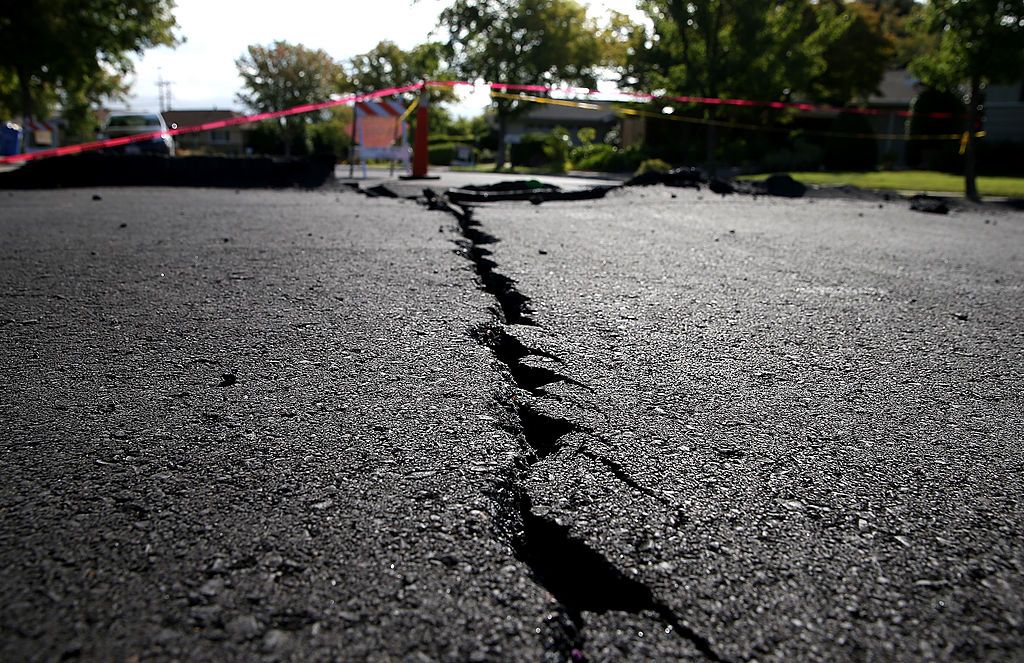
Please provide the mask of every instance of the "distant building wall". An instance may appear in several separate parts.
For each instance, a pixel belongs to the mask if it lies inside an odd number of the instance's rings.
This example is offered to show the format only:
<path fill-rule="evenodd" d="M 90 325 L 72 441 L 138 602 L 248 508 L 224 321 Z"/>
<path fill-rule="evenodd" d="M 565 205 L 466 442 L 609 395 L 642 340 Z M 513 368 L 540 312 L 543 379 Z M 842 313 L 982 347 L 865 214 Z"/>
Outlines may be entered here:
<path fill-rule="evenodd" d="M 990 86 L 986 91 L 985 120 L 986 140 L 994 142 L 1010 141 L 1019 142 L 1024 142 L 1024 81 L 1015 85 Z"/>
<path fill-rule="evenodd" d="M 247 128 L 240 126 L 175 135 L 175 143 L 178 149 L 214 154 L 238 155 L 245 151 Z M 217 121 L 232 119 L 241 115 L 233 111 L 219 110 L 170 110 L 162 113 L 165 121 L 169 128 L 194 126 Z"/>

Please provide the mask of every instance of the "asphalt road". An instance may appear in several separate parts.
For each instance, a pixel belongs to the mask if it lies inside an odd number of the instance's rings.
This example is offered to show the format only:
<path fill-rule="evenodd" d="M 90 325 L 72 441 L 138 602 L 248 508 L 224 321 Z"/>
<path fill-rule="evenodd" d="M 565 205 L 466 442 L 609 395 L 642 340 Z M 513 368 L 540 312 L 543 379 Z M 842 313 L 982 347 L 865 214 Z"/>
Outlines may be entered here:
<path fill-rule="evenodd" d="M 528 207 L 505 204 L 475 211 L 494 272 L 513 280 L 528 309 L 513 334 L 563 361 L 527 407 L 570 431 L 521 478 L 536 512 L 555 519 L 576 540 L 649 589 L 661 604 L 724 660 L 793 660 L 1018 659 L 1024 656 L 1024 401 L 1024 215 L 977 212 L 938 216 L 909 212 L 904 203 L 732 198 L 654 188 L 614 192 L 603 202 Z M 603 643 L 610 623 L 625 629 L 637 619 L 627 605 L 614 620 L 584 614 L 583 639 Z M 687 652 L 685 639 L 660 639 L 672 656 Z"/>
<path fill-rule="evenodd" d="M 489 395 L 498 382 L 485 353 L 465 332 L 490 304 L 463 261 L 452 253 L 451 218 L 407 203 L 372 200 L 350 193 L 106 189 L 95 202 L 91 190 L 16 192 L 0 199 L 3 418 L 0 547 L 0 659 L 9 661 L 75 658 L 90 660 L 388 660 L 542 658 L 544 640 L 534 632 L 554 606 L 503 543 L 489 534 L 492 474 L 518 452 L 515 440 L 487 419 Z M 236 383 L 219 387 L 229 373 Z"/>
<path fill-rule="evenodd" d="M 615 192 L 598 203 L 496 204 L 463 219 L 414 204 L 331 190 L 313 192 L 134 189 L 15 192 L 0 197 L 0 422 L 0 515 L 0 660 L 247 660 L 1002 659 L 1024 657 L 1024 531 L 1021 404 L 1024 219 L 1020 214 L 967 212 L 936 218 L 873 202 L 742 199 L 659 189 Z"/>

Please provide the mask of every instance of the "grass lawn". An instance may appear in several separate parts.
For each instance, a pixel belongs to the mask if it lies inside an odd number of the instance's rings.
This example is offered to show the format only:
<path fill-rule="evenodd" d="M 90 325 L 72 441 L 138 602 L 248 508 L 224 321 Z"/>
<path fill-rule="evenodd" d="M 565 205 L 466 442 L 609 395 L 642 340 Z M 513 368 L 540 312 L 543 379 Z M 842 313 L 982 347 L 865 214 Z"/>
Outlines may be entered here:
<path fill-rule="evenodd" d="M 795 172 L 789 173 L 793 178 L 807 184 L 837 185 L 846 184 L 868 189 L 883 189 L 921 192 L 925 191 L 948 192 L 963 194 L 964 182 L 962 176 L 930 171 L 884 171 L 882 172 Z M 1024 198 L 1024 178 L 978 176 L 977 181 L 979 191 L 982 195 Z M 768 174 L 751 175 L 748 179 L 764 179 Z"/>

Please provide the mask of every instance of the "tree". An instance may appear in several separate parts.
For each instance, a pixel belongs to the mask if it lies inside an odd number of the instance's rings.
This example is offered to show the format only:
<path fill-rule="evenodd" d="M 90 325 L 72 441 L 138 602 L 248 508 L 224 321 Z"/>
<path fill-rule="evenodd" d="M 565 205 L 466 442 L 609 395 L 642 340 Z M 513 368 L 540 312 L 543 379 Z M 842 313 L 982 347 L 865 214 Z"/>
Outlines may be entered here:
<path fill-rule="evenodd" d="M 323 101 L 349 87 L 345 74 L 341 66 L 322 50 L 315 50 L 283 41 L 277 41 L 269 46 L 250 45 L 246 53 L 235 62 L 243 81 L 243 91 L 237 94 L 237 99 L 249 109 L 259 112 L 275 112 L 299 105 Z M 294 143 L 305 139 L 307 124 L 317 119 L 308 114 L 280 118 L 278 125 L 284 145 L 286 156 L 290 156 Z"/>
<path fill-rule="evenodd" d="M 89 106 L 111 98 L 122 98 L 129 89 L 125 78 L 134 71 L 130 54 L 141 54 L 145 49 L 160 45 L 175 46 L 178 42 L 172 0 L 22 0 L 18 2 L 6 2 L 0 16 L 0 107 L 13 114 L 29 117 L 45 117 L 58 106 L 62 108 L 73 134 L 93 124 L 88 114 Z"/>
<path fill-rule="evenodd" d="M 815 13 L 806 0 L 641 0 L 640 5 L 649 18 L 653 29 L 651 34 L 632 38 L 641 48 L 635 48 L 625 73 L 627 80 L 643 86 L 689 96 L 770 99 L 785 99 L 808 86 L 810 80 L 825 68 L 822 53 L 825 44 L 820 37 Z M 706 106 L 704 114 L 709 123 L 707 134 L 707 162 L 713 169 L 717 134 L 713 123 L 717 114 L 716 106 Z"/>
<path fill-rule="evenodd" d="M 808 90 L 817 101 L 843 105 L 854 99 L 864 100 L 875 93 L 892 57 L 892 44 L 881 28 L 881 17 L 878 11 L 865 3 L 845 4 L 836 0 L 819 3 L 816 7 L 818 29 L 814 38 L 821 46 L 820 51 L 826 65 L 811 79 Z"/>
<path fill-rule="evenodd" d="M 481 78 L 491 82 L 596 85 L 596 69 L 601 57 L 601 49 L 597 35 L 597 26 L 589 19 L 585 8 L 573 0 L 457 0 L 439 16 L 439 26 L 447 35 L 446 49 L 448 58 L 456 74 L 474 80 Z M 509 117 L 522 109 L 516 100 L 494 98 L 493 103 L 499 126 L 499 138 L 495 165 L 499 170 L 505 162 L 505 138 Z"/>
<path fill-rule="evenodd" d="M 937 40 L 927 32 L 913 29 L 914 25 L 918 20 L 924 6 L 914 0 L 861 0 L 860 4 L 872 8 L 878 15 L 880 29 L 892 46 L 892 54 L 889 65 L 893 68 L 906 68 L 915 57 L 933 48 Z"/>
<path fill-rule="evenodd" d="M 439 42 L 429 42 L 418 45 L 407 51 L 400 48 L 392 41 L 381 41 L 372 49 L 366 53 L 355 56 L 348 61 L 347 70 L 352 86 L 357 92 L 365 92 L 392 87 L 398 87 L 419 82 L 425 79 L 436 80 L 449 79 L 451 75 L 444 60 L 445 45 Z M 434 89 L 432 93 L 432 100 L 449 101 L 456 97 L 450 89 Z"/>
<path fill-rule="evenodd" d="M 445 45 L 439 42 L 429 42 L 418 45 L 407 51 L 390 41 L 382 41 L 366 53 L 355 56 L 349 60 L 347 68 L 352 87 L 358 92 L 365 92 L 417 83 L 426 79 L 444 80 L 452 77 L 444 61 Z M 429 90 L 431 104 L 428 133 L 445 133 L 451 119 L 449 113 L 440 104 L 456 100 L 455 91 L 451 88 L 436 87 Z M 406 103 L 411 102 L 418 92 L 403 94 Z M 414 113 L 409 121 L 415 131 L 416 117 Z"/>
<path fill-rule="evenodd" d="M 648 16 L 650 29 L 617 15 L 602 33 L 608 62 L 621 68 L 623 87 L 663 89 L 673 94 L 713 98 L 749 98 L 763 100 L 788 100 L 797 96 L 839 104 L 870 95 L 880 82 L 889 56 L 889 43 L 880 30 L 877 14 L 869 7 L 851 6 L 839 0 L 745 0 L 641 0 L 640 6 Z M 719 107 L 709 104 L 702 109 L 707 122 L 707 164 L 714 169 L 717 134 L 715 123 Z"/>
<path fill-rule="evenodd" d="M 1011 82 L 1019 79 L 1024 69 L 1024 0 L 931 0 L 923 15 L 922 29 L 939 37 L 935 50 L 917 57 L 911 64 L 911 69 L 924 83 L 941 90 L 954 91 L 966 85 L 967 115 L 965 129 L 965 195 L 972 200 L 980 200 L 976 184 L 976 132 L 982 124 L 982 97 L 984 88 L 990 83 Z"/>

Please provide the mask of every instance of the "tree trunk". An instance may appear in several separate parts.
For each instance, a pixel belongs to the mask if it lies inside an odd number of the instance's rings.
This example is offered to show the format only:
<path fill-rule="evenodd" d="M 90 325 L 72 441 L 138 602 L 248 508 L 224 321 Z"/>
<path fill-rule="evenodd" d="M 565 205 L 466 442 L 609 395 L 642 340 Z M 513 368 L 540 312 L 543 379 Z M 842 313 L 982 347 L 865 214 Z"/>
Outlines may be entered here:
<path fill-rule="evenodd" d="M 495 170 L 499 171 L 504 167 L 506 159 L 505 157 L 506 149 L 506 138 L 508 119 L 508 113 L 499 108 L 498 113 L 498 144 L 495 158 L 496 164 Z"/>
<path fill-rule="evenodd" d="M 281 117 L 277 119 L 281 138 L 283 142 L 284 157 L 289 158 L 292 154 L 293 128 L 287 117 Z"/>
<path fill-rule="evenodd" d="M 30 84 L 30 76 L 24 67 L 19 64 L 16 68 L 16 73 L 18 77 L 20 94 L 22 120 L 24 125 L 27 125 L 27 121 L 32 115 L 32 94 Z M 21 148 L 24 153 L 28 143 L 27 134 L 27 128 L 23 127 L 24 131 Z"/>
<path fill-rule="evenodd" d="M 27 118 L 32 116 L 32 97 L 30 83 L 30 76 L 23 66 L 19 65 L 16 70 L 18 76 L 22 117 Z"/>
<path fill-rule="evenodd" d="M 965 197 L 976 202 L 980 201 L 980 196 L 977 189 L 976 180 L 976 154 L 975 135 L 978 116 L 978 107 L 980 100 L 980 82 L 976 76 L 972 76 L 970 84 L 970 90 L 968 106 L 966 136 L 964 173 L 965 181 Z"/>
<path fill-rule="evenodd" d="M 708 177 L 713 179 L 716 175 L 716 160 L 715 153 L 717 145 L 717 128 L 713 123 L 716 117 L 715 109 L 713 107 L 708 109 L 707 118 L 711 122 L 707 125 L 706 166 Z"/>

